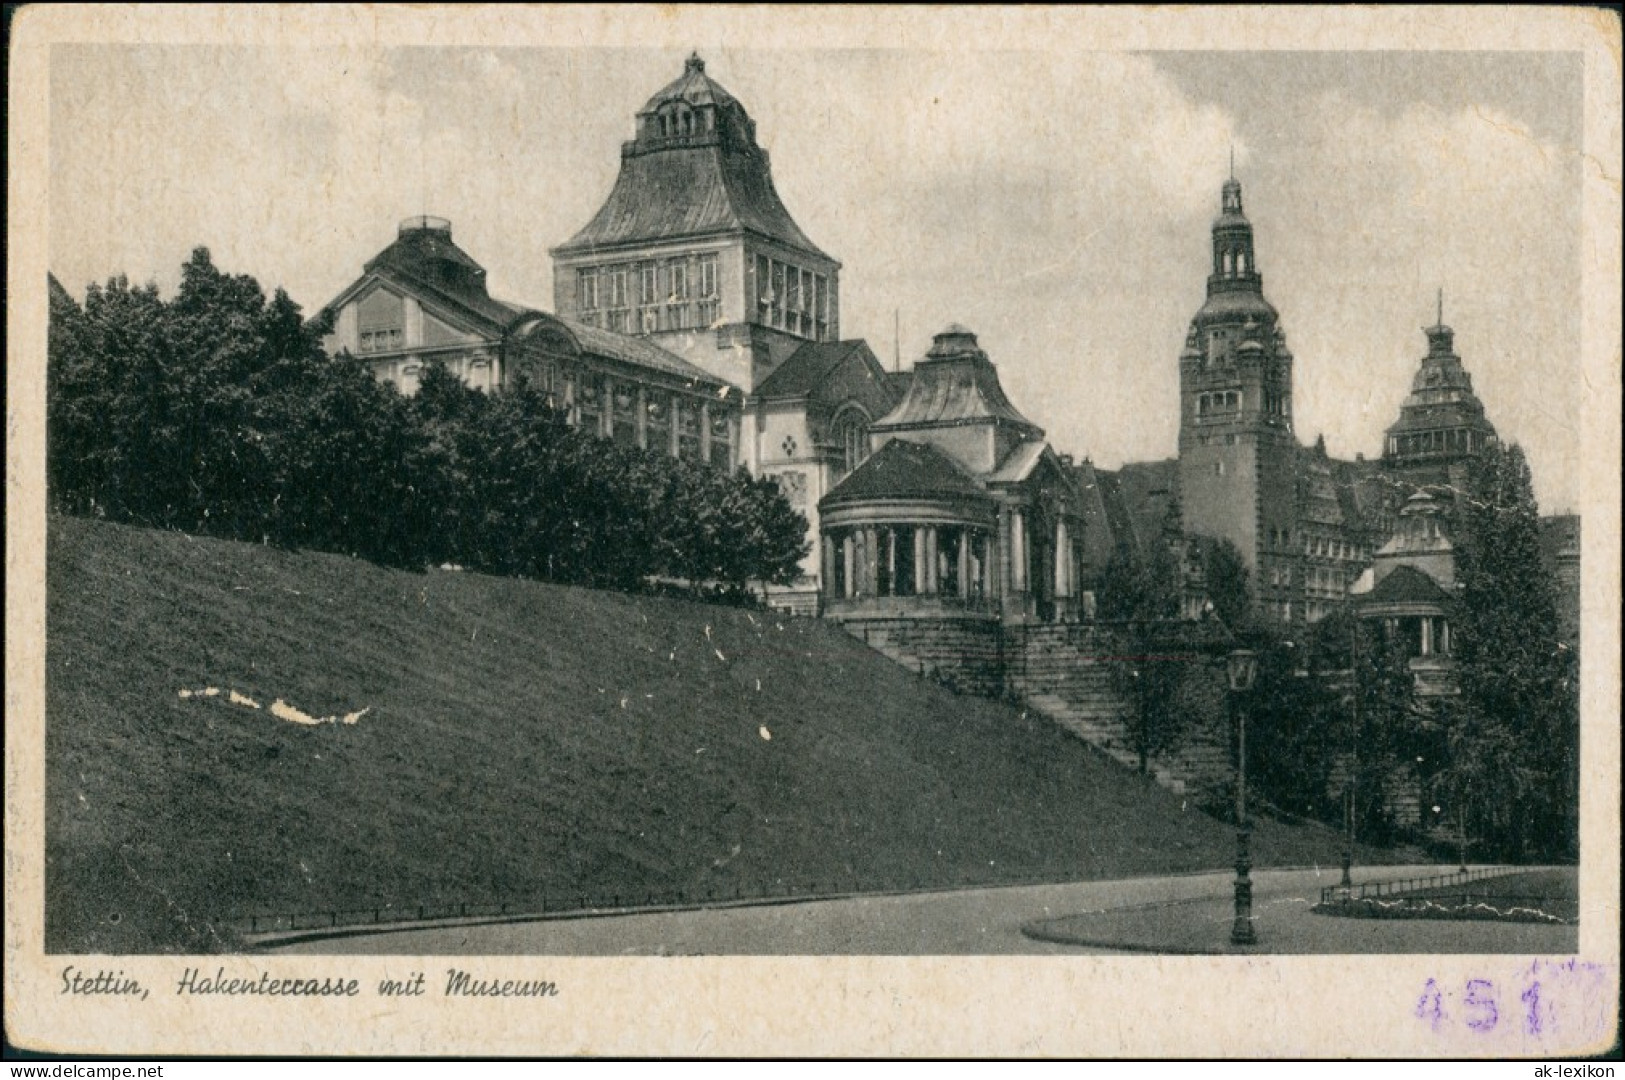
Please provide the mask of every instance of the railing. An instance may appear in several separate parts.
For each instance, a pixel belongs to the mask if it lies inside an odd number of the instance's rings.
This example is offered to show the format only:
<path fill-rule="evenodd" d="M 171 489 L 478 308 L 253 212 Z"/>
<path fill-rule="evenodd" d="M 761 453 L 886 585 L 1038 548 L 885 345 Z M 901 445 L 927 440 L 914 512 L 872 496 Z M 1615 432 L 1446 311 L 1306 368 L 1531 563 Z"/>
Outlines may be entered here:
<path fill-rule="evenodd" d="M 1459 871 L 1450 874 L 1379 882 L 1369 882 L 1354 886 L 1328 886 L 1321 889 L 1321 904 L 1326 905 L 1336 903 L 1378 899 L 1426 889 L 1445 888 L 1519 872 L 1519 868 L 1502 866 Z"/>
<path fill-rule="evenodd" d="M 635 914 L 714 907 L 842 899 L 857 896 L 883 896 L 925 894 L 965 889 L 1059 886 L 1086 880 L 1063 868 L 1012 873 L 965 873 L 927 885 L 910 885 L 881 879 L 831 876 L 805 882 L 747 881 L 720 886 L 656 890 L 642 889 L 596 894 L 574 891 L 515 898 L 501 903 L 436 902 L 392 904 L 328 911 L 242 913 L 225 920 L 227 927 L 247 935 L 280 935 L 463 920 L 494 922 L 604 914 Z"/>

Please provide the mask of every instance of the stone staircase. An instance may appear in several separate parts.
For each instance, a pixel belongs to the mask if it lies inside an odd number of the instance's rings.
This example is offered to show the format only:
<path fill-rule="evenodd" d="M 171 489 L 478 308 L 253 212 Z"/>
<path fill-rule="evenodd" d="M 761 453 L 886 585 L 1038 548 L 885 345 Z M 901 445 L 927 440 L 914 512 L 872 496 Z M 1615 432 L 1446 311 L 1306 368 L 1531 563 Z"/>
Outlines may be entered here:
<path fill-rule="evenodd" d="M 1115 669 L 1126 661 L 1121 636 L 1108 624 L 1056 624 L 1004 627 L 1001 634 L 990 626 L 975 627 L 929 620 L 868 620 L 860 626 L 848 626 L 847 630 L 907 669 L 944 680 L 972 693 L 1013 697 L 1126 768 L 1138 771 L 1139 761 L 1131 733 L 1132 707 L 1115 684 Z M 1190 731 L 1176 752 L 1149 762 L 1156 783 L 1177 793 L 1222 791 L 1231 774 L 1229 737 L 1221 690 L 1201 711 L 1214 715 Z M 1211 673 L 1222 684 L 1222 672 Z"/>

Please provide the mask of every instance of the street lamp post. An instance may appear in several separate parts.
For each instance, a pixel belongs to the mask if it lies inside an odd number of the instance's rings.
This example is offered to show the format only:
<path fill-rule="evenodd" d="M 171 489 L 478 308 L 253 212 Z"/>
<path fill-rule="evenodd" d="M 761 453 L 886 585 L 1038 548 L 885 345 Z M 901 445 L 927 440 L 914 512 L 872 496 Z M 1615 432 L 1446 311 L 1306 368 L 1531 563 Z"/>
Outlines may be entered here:
<path fill-rule="evenodd" d="M 1253 945 L 1257 942 L 1252 913 L 1252 885 L 1250 879 L 1250 828 L 1246 813 L 1246 716 L 1244 695 L 1251 689 L 1257 671 L 1257 653 L 1247 649 L 1235 649 L 1226 657 L 1231 706 L 1236 716 L 1237 743 L 1236 818 L 1237 823 L 1236 876 L 1234 887 L 1234 917 L 1230 941 L 1234 945 Z"/>

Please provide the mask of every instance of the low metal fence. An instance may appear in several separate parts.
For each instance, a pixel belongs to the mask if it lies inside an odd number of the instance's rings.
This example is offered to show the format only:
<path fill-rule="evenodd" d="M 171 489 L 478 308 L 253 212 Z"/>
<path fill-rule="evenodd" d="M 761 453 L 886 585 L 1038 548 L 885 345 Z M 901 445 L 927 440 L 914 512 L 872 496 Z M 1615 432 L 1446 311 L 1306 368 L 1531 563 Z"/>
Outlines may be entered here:
<path fill-rule="evenodd" d="M 1391 881 L 1369 882 L 1347 886 L 1338 885 L 1323 887 L 1321 891 L 1321 904 L 1326 905 L 1342 902 L 1396 898 L 1401 894 L 1412 893 L 1430 889 L 1450 888 L 1469 883 L 1521 872 L 1519 867 L 1498 866 L 1470 869 L 1447 874 L 1399 879 Z"/>

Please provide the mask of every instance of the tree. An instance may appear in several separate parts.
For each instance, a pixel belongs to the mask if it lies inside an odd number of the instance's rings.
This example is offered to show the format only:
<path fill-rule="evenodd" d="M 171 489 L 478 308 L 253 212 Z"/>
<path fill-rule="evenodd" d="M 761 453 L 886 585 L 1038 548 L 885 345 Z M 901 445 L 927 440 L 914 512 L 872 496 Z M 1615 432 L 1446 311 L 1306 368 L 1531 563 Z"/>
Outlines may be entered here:
<path fill-rule="evenodd" d="M 1473 461 L 1458 521 L 1457 568 L 1460 596 L 1453 638 L 1461 700 L 1451 714 L 1451 787 L 1459 793 L 1476 791 L 1466 812 L 1471 830 L 1497 853 L 1510 857 L 1571 855 L 1577 850 L 1579 753 L 1578 660 L 1560 633 L 1554 585 L 1540 554 L 1538 513 L 1527 463 L 1518 445 L 1486 447 Z"/>
<path fill-rule="evenodd" d="M 1249 773 L 1261 797 L 1273 805 L 1303 816 L 1336 819 L 1329 795 L 1334 769 L 1346 741 L 1348 715 L 1334 689 L 1341 656 L 1327 649 L 1317 634 L 1302 642 L 1288 640 L 1272 630 L 1259 629 L 1248 638 L 1260 654 L 1255 684 L 1249 696 Z"/>
<path fill-rule="evenodd" d="M 511 387 L 489 393 L 473 390 L 439 364 L 429 364 L 412 399 L 375 379 L 366 364 L 347 354 L 329 358 L 320 341 L 329 327 L 302 319 L 298 306 L 280 290 L 269 298 L 251 277 L 222 273 L 199 247 L 184 266 L 178 295 L 166 303 L 153 287 L 133 288 L 122 277 L 90 289 L 83 308 L 53 281 L 50 293 L 48 475 L 52 500 L 59 509 L 152 526 L 346 553 L 405 568 L 446 561 L 482 571 L 635 591 L 660 578 L 681 578 L 695 595 L 749 598 L 751 582 L 788 583 L 806 552 L 806 525 L 774 483 L 645 450 L 619 446 L 568 426 L 549 398 L 520 375 Z"/>
<path fill-rule="evenodd" d="M 1190 662 L 1177 651 L 1172 625 L 1179 612 L 1180 568 L 1166 542 L 1154 541 L 1144 556 L 1129 546 L 1118 547 L 1104 570 L 1098 610 L 1103 618 L 1119 622 L 1127 655 L 1113 666 L 1113 682 L 1131 703 L 1130 737 L 1142 773 L 1148 772 L 1151 758 L 1172 751 L 1182 739 L 1191 718 L 1174 706 Z"/>
<path fill-rule="evenodd" d="M 1195 536 L 1192 540 L 1202 569 L 1205 590 L 1215 616 L 1233 631 L 1251 627 L 1253 614 L 1246 565 L 1240 551 L 1229 540 Z"/>

